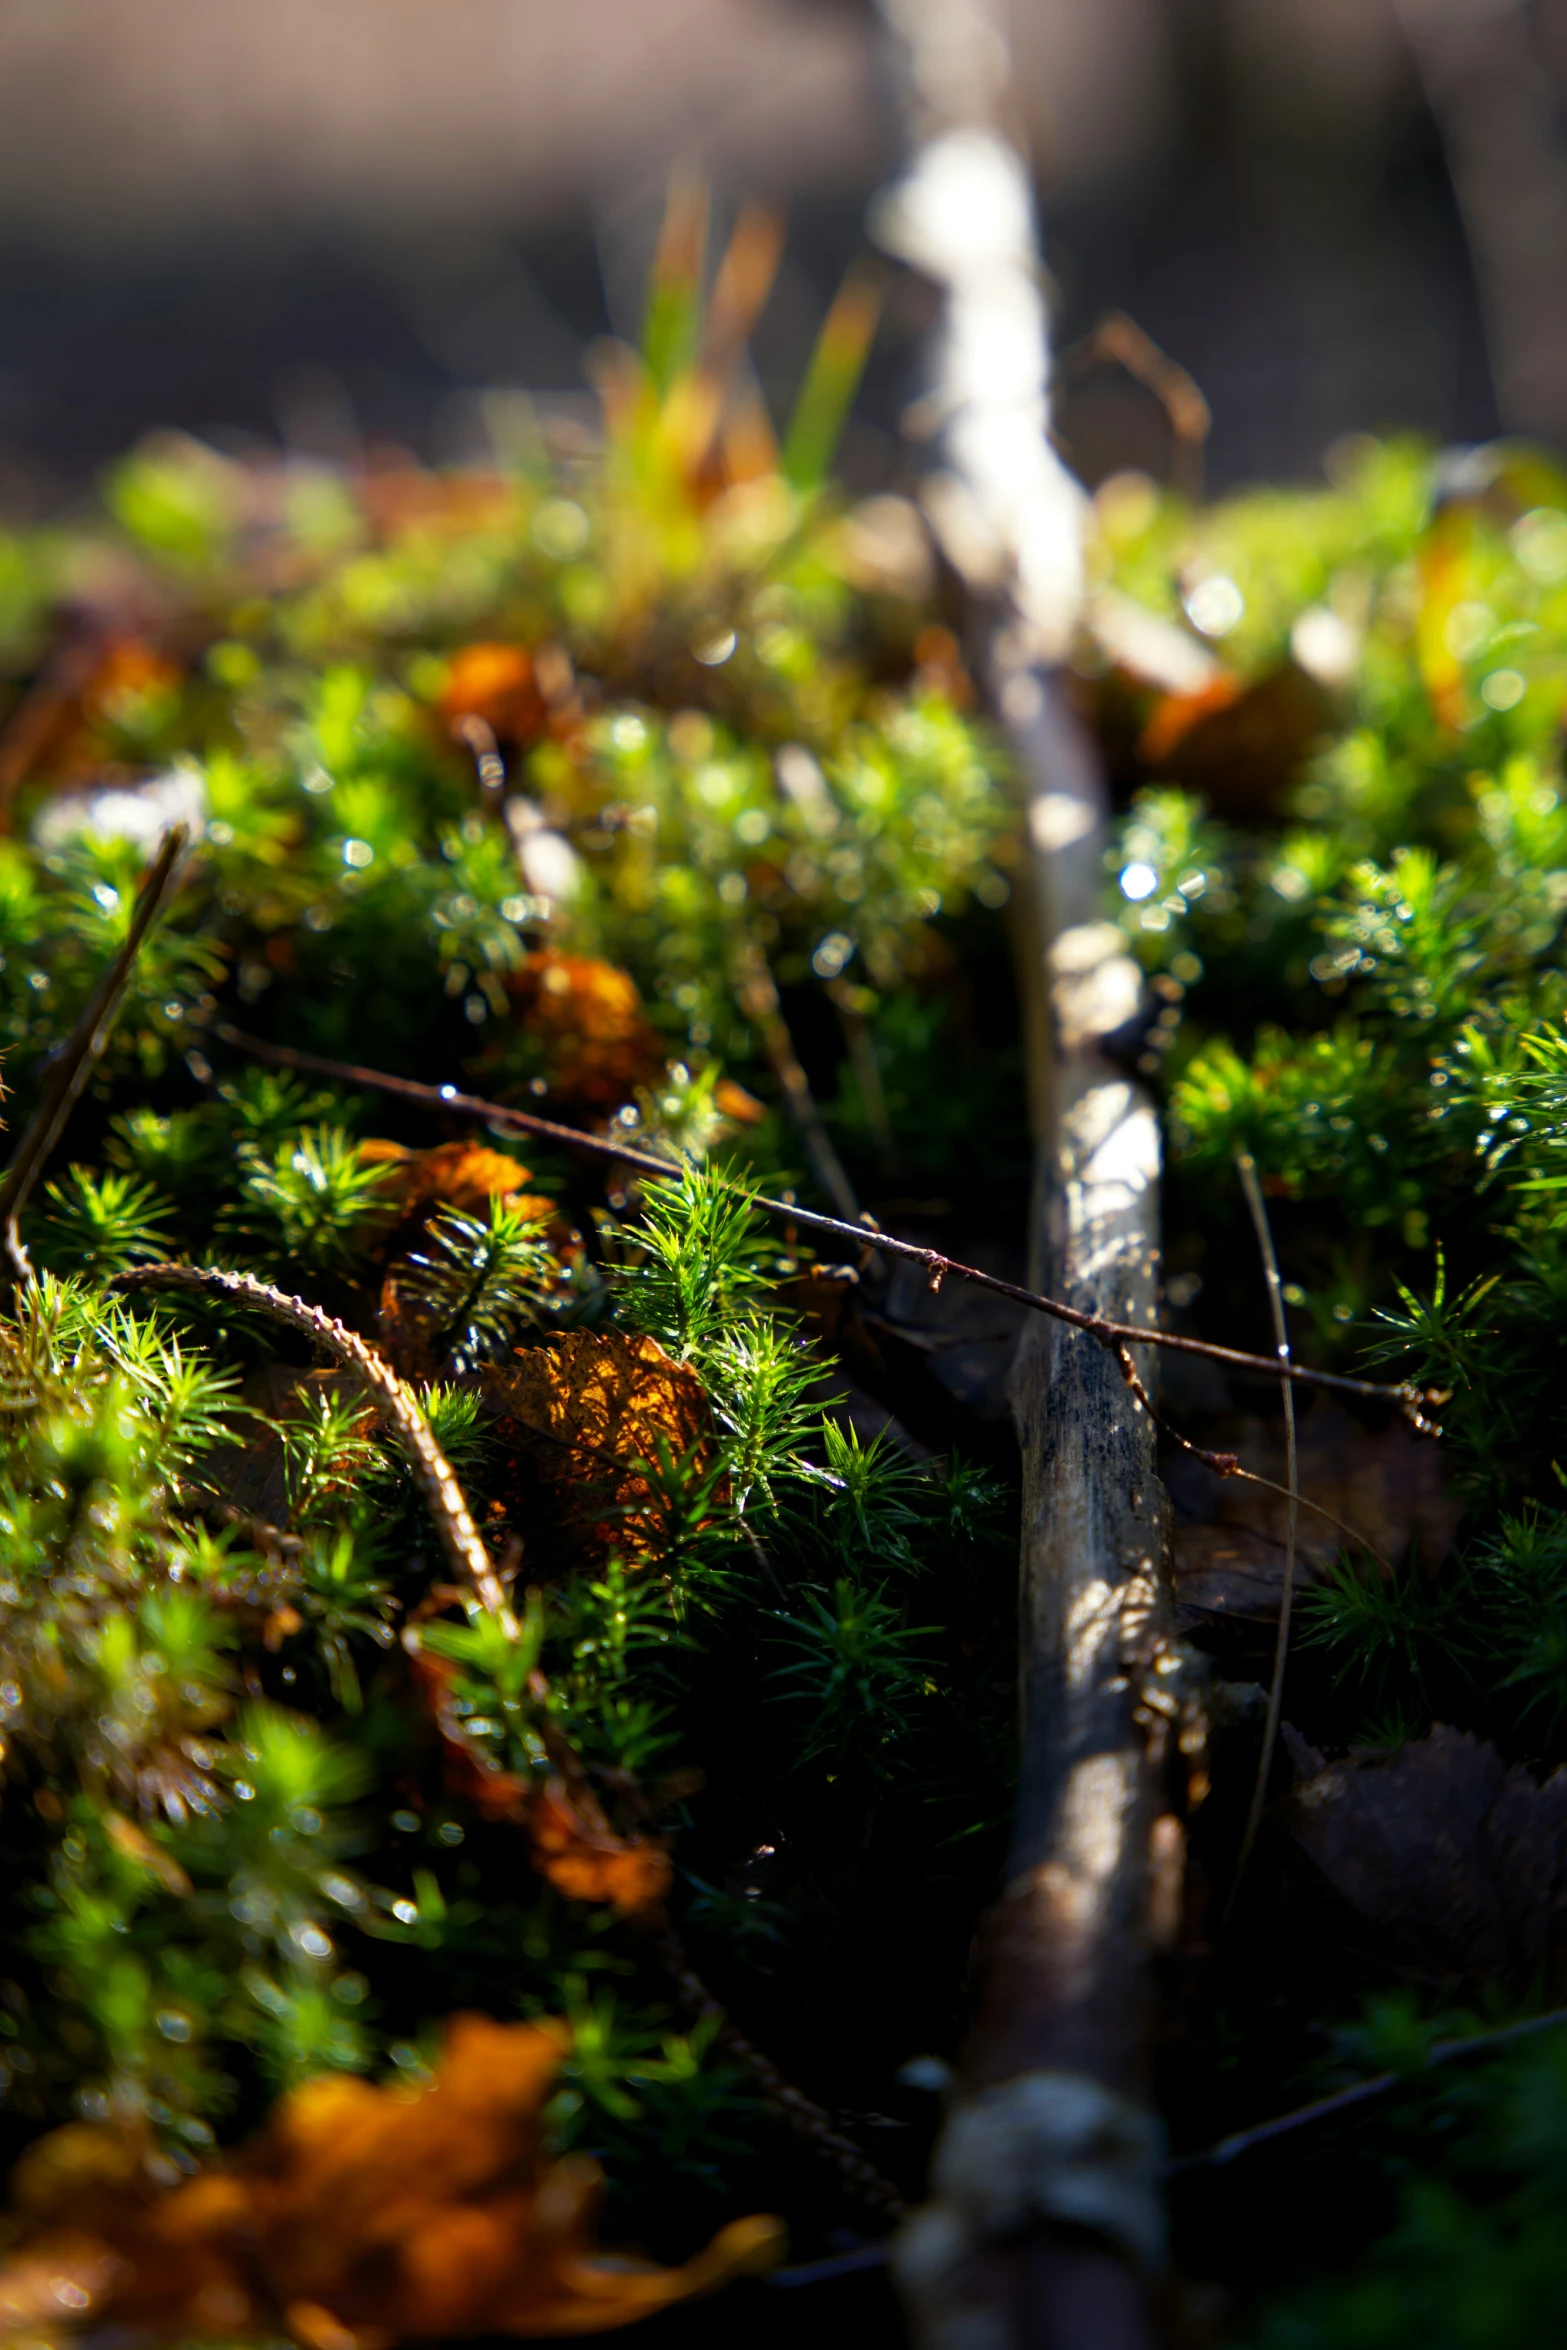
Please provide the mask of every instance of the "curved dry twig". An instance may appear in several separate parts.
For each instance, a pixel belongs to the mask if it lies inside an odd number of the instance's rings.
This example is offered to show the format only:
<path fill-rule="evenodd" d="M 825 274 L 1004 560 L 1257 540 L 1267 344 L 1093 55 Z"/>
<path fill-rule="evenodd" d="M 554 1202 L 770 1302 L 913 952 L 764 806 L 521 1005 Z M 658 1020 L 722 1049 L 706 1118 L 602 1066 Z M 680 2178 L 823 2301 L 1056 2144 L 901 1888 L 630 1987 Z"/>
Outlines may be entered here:
<path fill-rule="evenodd" d="M 781 2070 L 734 2025 L 727 2012 L 693 1968 L 679 1935 L 667 1928 L 656 1937 L 656 1949 L 682 2004 L 694 2020 L 714 2022 L 716 2045 L 748 2071 L 787 2127 L 835 2171 L 846 2190 L 865 2208 L 890 2225 L 901 2220 L 906 2209 L 901 2194 L 849 2138 L 836 2129 L 826 2111 L 788 2080 Z"/>
<path fill-rule="evenodd" d="M 132 1268 L 113 1277 L 110 1286 L 120 1290 L 163 1288 L 208 1297 L 224 1297 L 288 1323 L 320 1343 L 364 1381 L 380 1414 L 404 1448 L 451 1566 L 491 1614 L 510 1620 L 506 1592 L 476 1528 L 458 1480 L 417 1399 L 384 1356 L 358 1334 L 317 1307 L 251 1275 L 227 1269 L 161 1263 Z"/>
<path fill-rule="evenodd" d="M 13 1280 L 26 1280 L 31 1269 L 17 1229 L 20 1213 L 106 1045 L 142 948 L 174 882 L 189 839 L 185 827 L 176 825 L 169 831 L 141 886 L 123 943 L 94 988 L 73 1031 L 49 1068 L 40 1100 L 0 1181 L 0 1240 Z"/>
<path fill-rule="evenodd" d="M 923 1266 L 935 1290 L 948 1275 L 1080 1330 L 1108 1348 L 1143 1345 L 1200 1357 L 1245 1373 L 1398 1407 L 1418 1433 L 1437 1436 L 1441 1431 L 1426 1415 L 1436 1396 L 1409 1383 L 1377 1382 L 1270 1358 L 1160 1328 L 1117 1322 L 970 1266 L 929 1247 L 883 1232 L 866 1218 L 857 1224 L 735 1184 L 758 1212 L 832 1238 L 854 1248 L 913 1261 Z M 611 1162 L 653 1179 L 672 1180 L 681 1172 L 680 1165 L 609 1137 L 601 1137 L 446 1085 L 436 1086 L 258 1039 L 222 1021 L 210 1030 L 217 1039 L 260 1061 L 385 1093 L 436 1113 L 469 1118 L 532 1135 L 578 1154 Z"/>

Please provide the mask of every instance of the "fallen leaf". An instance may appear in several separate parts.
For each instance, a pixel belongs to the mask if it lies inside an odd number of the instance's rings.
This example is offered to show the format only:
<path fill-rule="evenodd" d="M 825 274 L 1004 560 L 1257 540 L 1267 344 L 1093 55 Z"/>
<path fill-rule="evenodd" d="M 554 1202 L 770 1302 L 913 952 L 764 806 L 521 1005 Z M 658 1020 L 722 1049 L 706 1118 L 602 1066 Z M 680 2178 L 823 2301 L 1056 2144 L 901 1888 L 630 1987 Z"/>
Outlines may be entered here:
<path fill-rule="evenodd" d="M 122 1813 L 110 1809 L 101 1816 L 111 1842 L 119 1853 L 154 1876 L 168 1891 L 182 1898 L 189 1895 L 192 1889 L 189 1878 L 174 1857 L 153 1842 L 138 1824 Z"/>
<path fill-rule="evenodd" d="M 558 1780 L 547 1783 L 529 1811 L 528 1826 L 535 1866 L 565 1896 L 579 1901 L 610 1904 L 626 1916 L 644 1915 L 658 1908 L 668 1890 L 672 1868 L 665 1848 L 652 1838 L 615 1836 L 590 1790 Z"/>
<path fill-rule="evenodd" d="M 536 685 L 533 660 L 527 649 L 515 644 L 480 642 L 463 647 L 453 656 L 440 699 L 441 712 L 453 728 L 467 718 L 478 718 L 488 725 L 498 739 L 513 742 L 530 739 L 538 732 L 544 717 L 544 703 Z"/>
<path fill-rule="evenodd" d="M 1155 706 L 1138 747 L 1146 773 L 1203 795 L 1216 816 L 1241 817 L 1273 810 L 1309 752 L 1334 722 L 1334 702 L 1319 682 L 1293 663 L 1288 663 L 1232 695 L 1222 679 L 1192 695 L 1174 696 Z"/>
<path fill-rule="evenodd" d="M 1229 671 L 1221 671 L 1197 688 L 1165 693 L 1156 701 L 1139 737 L 1138 753 L 1146 766 L 1163 767 L 1185 735 L 1200 721 L 1235 705 L 1244 691 L 1241 681 Z"/>
<path fill-rule="evenodd" d="M 665 1050 L 644 1016 L 636 984 L 627 972 L 595 958 L 541 951 L 529 955 L 505 982 L 520 1022 L 536 1052 L 544 1080 L 558 1100 L 607 1109 L 628 1102 L 639 1089 L 659 1083 L 665 1068 Z"/>
<path fill-rule="evenodd" d="M 1555 1996 L 1567 1982 L 1567 1768 L 1539 1785 L 1525 1769 L 1510 1767 L 1496 1748 L 1454 1728 L 1438 1726 L 1425 1738 L 1387 1756 L 1361 1755 L 1330 1763 L 1291 1731 L 1286 1733 L 1298 1775 L 1290 1809 L 1291 1835 L 1390 1958 L 1426 1978 L 1478 1993 L 1500 1982 L 1519 1997 L 1547 1986 Z"/>
<path fill-rule="evenodd" d="M 388 1140 L 373 1137 L 358 1146 L 361 1162 L 383 1168 L 382 1193 L 389 1205 L 404 1216 L 435 1204 L 482 1216 L 492 1198 L 509 1198 L 525 1212 L 548 1218 L 556 1212 L 553 1199 L 523 1193 L 531 1171 L 505 1153 L 462 1139 L 419 1152 Z"/>
<path fill-rule="evenodd" d="M 513 1424 L 537 1480 L 555 1497 L 579 1532 L 598 1531 L 602 1540 L 630 1553 L 638 1547 L 637 1518 L 652 1509 L 656 1494 L 638 1464 L 657 1462 L 661 1440 L 676 1461 L 693 1454 L 700 1465 L 712 1433 L 706 1397 L 693 1371 L 674 1361 L 648 1336 L 580 1331 L 566 1334 L 548 1346 L 522 1350 L 510 1365 L 483 1372 L 483 1391 L 491 1407 Z"/>
<path fill-rule="evenodd" d="M 25 2239 L 0 2273 L 0 2326 L 11 2335 L 72 2324 L 113 2329 L 121 2341 L 154 2343 L 201 2332 L 270 2339 L 287 2332 L 307 2350 L 387 2350 L 401 2342 L 498 2334 L 526 2337 L 611 2330 L 736 2277 L 772 2267 L 783 2249 L 780 2223 L 760 2216 L 731 2224 L 695 2259 L 674 2269 L 595 2255 L 589 2235 L 603 2180 L 596 2165 L 580 2155 L 551 2161 L 542 2146 L 541 2113 L 570 2041 L 561 2024 L 502 2025 L 473 2014 L 452 2018 L 435 2077 L 421 2090 L 383 2089 L 343 2074 L 311 2080 L 282 2099 L 258 2138 L 230 2163 L 165 2188 L 145 2139 L 111 2126 L 74 2125 L 33 2147 L 13 2175 L 13 2208 Z"/>
<path fill-rule="evenodd" d="M 715 1086 L 713 1098 L 715 1108 L 726 1118 L 740 1125 L 757 1125 L 766 1118 L 766 1106 L 732 1079 L 720 1078 Z"/>
<path fill-rule="evenodd" d="M 177 691 L 182 681 L 181 669 L 140 638 L 127 638 L 111 644 L 83 694 L 83 717 L 91 724 L 134 725 L 149 704 L 162 701 Z"/>
<path fill-rule="evenodd" d="M 613 1906 L 626 1916 L 643 1916 L 658 1908 L 668 1890 L 672 1870 L 666 1849 L 656 1838 L 617 1835 L 576 1760 L 541 1717 L 539 1729 L 559 1768 L 544 1782 L 496 1767 L 473 1743 L 451 1701 L 455 1666 L 411 1641 L 409 1661 L 442 1742 L 447 1792 L 458 1800 L 472 1803 L 484 1818 L 516 1824 L 528 1837 L 533 1865 L 568 1898 Z"/>

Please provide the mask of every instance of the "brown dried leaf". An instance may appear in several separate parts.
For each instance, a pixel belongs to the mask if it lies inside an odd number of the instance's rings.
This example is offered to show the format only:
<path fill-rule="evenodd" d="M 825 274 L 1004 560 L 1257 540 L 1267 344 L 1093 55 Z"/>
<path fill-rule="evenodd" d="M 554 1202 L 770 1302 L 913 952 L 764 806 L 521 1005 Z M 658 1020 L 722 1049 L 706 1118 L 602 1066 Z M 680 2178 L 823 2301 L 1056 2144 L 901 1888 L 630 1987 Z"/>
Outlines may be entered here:
<path fill-rule="evenodd" d="M 651 1337 L 574 1331 L 550 1345 L 519 1352 L 512 1365 L 483 1373 L 486 1398 L 515 1426 L 533 1472 L 581 1533 L 598 1526 L 601 1539 L 631 1553 L 638 1547 L 637 1517 L 651 1508 L 655 1496 L 636 1463 L 657 1461 L 661 1438 L 677 1460 L 697 1448 L 700 1462 L 711 1433 L 706 1397 L 693 1371 L 669 1358 Z"/>
<path fill-rule="evenodd" d="M 531 1171 L 505 1153 L 463 1139 L 418 1152 L 382 1138 L 372 1138 L 359 1145 L 360 1160 L 383 1168 L 382 1194 L 389 1205 L 405 1217 L 433 1204 L 481 1216 L 493 1198 L 507 1198 L 524 1211 L 546 1219 L 556 1213 L 553 1199 L 523 1193 Z"/>
<path fill-rule="evenodd" d="M 458 726 L 464 718 L 480 718 L 499 739 L 514 742 L 531 739 L 540 729 L 545 708 L 535 680 L 533 660 L 527 649 L 515 644 L 480 642 L 467 645 L 454 654 L 440 699 L 441 711 L 451 726 Z"/>
<path fill-rule="evenodd" d="M 1315 679 L 1291 662 L 1237 691 L 1223 678 L 1191 695 L 1172 695 L 1155 706 L 1138 747 L 1146 770 L 1204 796 L 1217 815 L 1237 817 L 1274 809 L 1305 758 L 1334 721 L 1333 699 Z"/>
<path fill-rule="evenodd" d="M 528 1819 L 535 1867 L 566 1897 L 586 1902 L 608 1903 L 627 1916 L 644 1915 L 658 1908 L 668 1890 L 672 1868 L 666 1850 L 657 1841 L 640 1836 L 616 1837 L 589 1789 L 557 1780 L 550 1782 L 532 1804 Z"/>
<path fill-rule="evenodd" d="M 75 2125 L 34 2147 L 13 2178 L 13 2206 L 30 2238 L 0 2272 L 0 2327 L 12 2334 L 72 2321 L 148 2343 L 206 2331 L 251 2338 L 290 2333 L 309 2350 L 389 2350 L 396 2343 L 494 2333 L 525 2337 L 610 2330 L 777 2260 L 783 2243 L 779 2223 L 759 2217 L 732 2224 L 692 2261 L 676 2269 L 595 2257 L 589 2235 L 602 2180 L 585 2158 L 546 2159 L 539 2115 L 569 2041 L 561 2025 L 500 2025 L 470 2014 L 452 2019 L 436 2077 L 421 2091 L 383 2090 L 345 2075 L 313 2080 L 283 2098 L 258 2140 L 231 2165 L 161 2190 L 142 2143 L 116 2130 Z"/>
<path fill-rule="evenodd" d="M 1538 1785 L 1525 1770 L 1510 1767 L 1493 1745 L 1440 1725 L 1428 1737 L 1386 1757 L 1357 1756 L 1331 1764 L 1292 1732 L 1286 1733 L 1299 1775 L 1291 1807 L 1291 1833 L 1320 1871 L 1392 1958 L 1422 1975 L 1474 1990 L 1500 1981 L 1520 1996 L 1544 1983 L 1558 1993 L 1567 1981 L 1567 1768 Z"/>
<path fill-rule="evenodd" d="M 658 1083 L 665 1068 L 665 1050 L 643 1014 L 636 984 L 627 972 L 593 958 L 542 951 L 528 956 L 506 982 L 519 1018 L 539 1056 L 542 1074 L 558 1100 L 607 1109 L 629 1101 L 639 1089 Z"/>
<path fill-rule="evenodd" d="M 713 1097 L 714 1106 L 724 1117 L 739 1125 L 752 1126 L 762 1122 L 767 1114 L 765 1105 L 736 1082 L 722 1077 L 715 1085 Z"/>
<path fill-rule="evenodd" d="M 570 1751 L 556 1746 L 557 1774 L 543 1784 L 495 1767 L 474 1747 L 449 1699 L 455 1670 L 448 1661 L 415 1647 L 410 1655 L 413 1673 L 441 1738 L 448 1793 L 474 1805 L 484 1818 L 512 1822 L 528 1835 L 533 1866 L 570 1899 L 609 1904 L 630 1917 L 656 1910 L 667 1892 L 672 1868 L 665 1847 L 652 1837 L 616 1835 Z"/>

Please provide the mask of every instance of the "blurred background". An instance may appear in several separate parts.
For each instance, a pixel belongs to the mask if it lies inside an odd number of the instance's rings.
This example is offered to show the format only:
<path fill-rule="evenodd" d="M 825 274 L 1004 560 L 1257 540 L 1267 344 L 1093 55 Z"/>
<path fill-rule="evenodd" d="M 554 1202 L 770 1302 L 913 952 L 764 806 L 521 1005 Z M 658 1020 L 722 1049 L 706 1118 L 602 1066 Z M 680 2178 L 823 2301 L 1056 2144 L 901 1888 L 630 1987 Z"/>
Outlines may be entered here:
<path fill-rule="evenodd" d="M 213 0 L 0 0 L 0 504 L 14 513 L 57 505 L 138 433 L 162 425 L 326 455 L 377 442 L 457 460 L 479 452 L 487 387 L 533 386 L 564 425 L 589 410 L 582 360 L 596 336 L 634 331 L 667 176 L 679 164 L 706 171 L 721 211 L 752 195 L 788 205 L 790 249 L 756 344 L 763 383 L 788 384 L 844 266 L 863 245 L 866 202 L 898 157 L 896 87 L 883 30 L 865 0 Z M 1212 408 L 1209 485 L 1315 474 L 1327 445 L 1345 432 L 1408 425 L 1449 442 L 1509 430 L 1567 441 L 1567 0 L 1011 0 L 1016 115 L 1035 164 L 1065 367 L 1058 423 L 1070 458 L 1090 481 L 1129 463 L 1168 472 L 1168 427 L 1159 405 L 1090 343 L 1102 314 L 1123 311 L 1197 382 Z M 859 487 L 893 478 L 929 306 L 913 282 L 896 287 L 847 455 Z"/>

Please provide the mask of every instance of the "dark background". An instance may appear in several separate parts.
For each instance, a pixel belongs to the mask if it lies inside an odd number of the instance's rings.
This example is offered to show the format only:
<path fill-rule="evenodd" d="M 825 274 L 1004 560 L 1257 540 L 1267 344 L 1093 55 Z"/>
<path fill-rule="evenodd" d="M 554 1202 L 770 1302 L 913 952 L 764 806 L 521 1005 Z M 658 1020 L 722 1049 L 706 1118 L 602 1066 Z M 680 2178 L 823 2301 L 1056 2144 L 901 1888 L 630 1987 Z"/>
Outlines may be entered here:
<path fill-rule="evenodd" d="M 568 405 L 582 396 L 583 348 L 604 331 L 632 332 L 666 175 L 677 161 L 706 168 L 722 215 L 747 195 L 789 203 L 790 257 L 758 337 L 762 380 L 781 403 L 840 270 L 862 243 L 866 201 L 897 160 L 892 76 L 877 19 L 859 0 L 114 0 L 0 0 L 0 506 L 40 511 L 73 494 L 126 442 L 159 424 L 330 453 L 370 440 L 456 458 L 482 447 L 484 387 L 530 385 Z M 1517 430 L 1567 443 L 1567 0 L 1014 0 L 1015 103 L 1035 160 L 1061 341 L 1072 345 L 1108 307 L 1124 309 L 1197 378 L 1214 410 L 1208 474 L 1214 485 L 1314 474 L 1330 441 L 1347 431 L 1410 425 L 1446 441 Z M 1166 467 L 1165 429 L 1149 398 L 1101 369 L 1078 377 L 1060 417 L 1069 452 L 1091 480 L 1122 463 Z M 916 384 L 925 302 L 910 285 L 895 295 L 849 449 L 852 472 L 869 483 L 898 469 L 897 418 Z"/>

